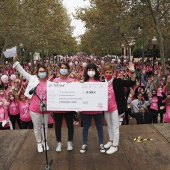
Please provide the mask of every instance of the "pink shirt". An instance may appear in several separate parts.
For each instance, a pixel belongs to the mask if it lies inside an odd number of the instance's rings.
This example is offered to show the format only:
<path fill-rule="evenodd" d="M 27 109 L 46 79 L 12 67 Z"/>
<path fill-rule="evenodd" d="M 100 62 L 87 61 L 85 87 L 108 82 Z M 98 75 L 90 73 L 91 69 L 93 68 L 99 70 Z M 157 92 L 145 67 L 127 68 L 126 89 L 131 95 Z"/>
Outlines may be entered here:
<path fill-rule="evenodd" d="M 19 104 L 20 118 L 22 121 L 27 122 L 31 121 L 31 118 L 29 108 L 29 104 L 27 100 L 26 101 L 22 102 L 24 101 L 20 101 Z"/>
<path fill-rule="evenodd" d="M 8 114 L 7 108 L 6 110 L 2 105 L 0 108 L 0 121 L 7 120 L 9 119 Z M 9 123 L 8 123 L 3 127 L 8 127 L 9 125 Z"/>
<path fill-rule="evenodd" d="M 50 112 L 49 117 L 48 124 L 53 124 L 54 122 L 53 118 L 52 117 L 51 113 Z"/>
<path fill-rule="evenodd" d="M 9 106 L 9 113 L 12 115 L 18 115 L 19 113 L 19 106 L 18 102 L 16 102 L 12 101 Z"/>
<path fill-rule="evenodd" d="M 5 100 L 5 96 L 0 96 L 0 101 L 1 99 L 4 105 Z"/>
<path fill-rule="evenodd" d="M 166 110 L 164 118 L 164 122 L 170 123 L 170 104 L 167 104 L 166 106 Z"/>
<path fill-rule="evenodd" d="M 116 110 L 117 110 L 117 104 L 114 91 L 113 88 L 113 83 L 111 83 L 108 87 L 108 112 L 112 112 Z"/>
<path fill-rule="evenodd" d="M 102 114 L 104 112 L 100 111 L 82 111 L 83 114 Z M 101 81 L 92 80 L 87 81 L 90 82 L 99 82 Z"/>
<path fill-rule="evenodd" d="M 67 79 L 62 79 L 59 77 L 60 78 L 56 78 L 52 81 L 55 82 L 74 82 L 74 79 L 73 79 L 69 77 L 65 78 Z M 71 111 L 69 111 L 56 111 L 53 113 L 67 113 Z"/>
<path fill-rule="evenodd" d="M 152 100 L 150 105 L 150 109 L 157 110 L 158 110 L 158 98 L 156 97 L 152 97 Z"/>
<path fill-rule="evenodd" d="M 41 82 L 37 85 L 36 92 L 38 96 L 39 96 L 42 101 L 46 103 L 47 101 L 47 82 L 45 81 L 46 82 Z M 36 95 L 33 95 L 30 102 L 30 111 L 40 114 L 42 113 L 40 110 L 40 101 Z M 44 114 L 48 114 L 51 112 L 45 111 Z"/>

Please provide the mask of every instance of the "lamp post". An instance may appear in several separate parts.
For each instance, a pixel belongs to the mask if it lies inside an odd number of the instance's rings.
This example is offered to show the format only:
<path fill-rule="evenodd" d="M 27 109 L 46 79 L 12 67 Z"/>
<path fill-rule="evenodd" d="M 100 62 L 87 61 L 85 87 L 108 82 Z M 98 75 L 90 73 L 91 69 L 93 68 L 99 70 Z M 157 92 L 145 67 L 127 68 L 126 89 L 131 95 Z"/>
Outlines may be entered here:
<path fill-rule="evenodd" d="M 138 28 L 138 33 L 141 34 L 142 34 L 142 48 L 141 46 L 142 52 L 142 68 L 144 68 L 144 30 L 139 27 Z"/>
<path fill-rule="evenodd" d="M 23 65 L 23 61 L 24 51 L 24 46 L 21 42 L 20 46 L 21 56 L 21 62 Z"/>
<path fill-rule="evenodd" d="M 155 52 L 157 40 L 155 36 L 154 37 L 152 40 L 153 50 L 153 72 L 154 70 L 154 65 L 156 56 Z"/>
<path fill-rule="evenodd" d="M 121 45 L 122 53 L 122 63 L 123 65 L 123 61 L 124 51 L 124 44 Z"/>
<path fill-rule="evenodd" d="M 102 47 L 102 58 L 103 56 L 103 51 L 104 49 Z"/>

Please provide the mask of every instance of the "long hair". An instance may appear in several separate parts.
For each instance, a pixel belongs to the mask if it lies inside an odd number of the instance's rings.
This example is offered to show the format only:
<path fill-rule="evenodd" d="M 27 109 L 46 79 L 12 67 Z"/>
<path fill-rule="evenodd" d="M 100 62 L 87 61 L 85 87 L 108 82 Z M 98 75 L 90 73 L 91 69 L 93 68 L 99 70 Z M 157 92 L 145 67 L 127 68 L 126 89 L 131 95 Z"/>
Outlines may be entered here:
<path fill-rule="evenodd" d="M 49 76 L 49 72 L 48 68 L 44 65 L 39 65 L 36 70 L 35 73 L 37 76 L 38 78 L 38 72 L 40 68 L 43 68 L 45 71 L 47 75 L 46 77 L 48 80 Z"/>
<path fill-rule="evenodd" d="M 87 73 L 88 71 L 88 69 L 94 69 L 95 71 L 94 79 L 100 81 L 99 75 L 99 71 L 98 73 L 97 66 L 93 63 L 89 63 L 91 64 L 88 64 L 84 72 L 84 81 L 87 82 L 90 78 Z"/>

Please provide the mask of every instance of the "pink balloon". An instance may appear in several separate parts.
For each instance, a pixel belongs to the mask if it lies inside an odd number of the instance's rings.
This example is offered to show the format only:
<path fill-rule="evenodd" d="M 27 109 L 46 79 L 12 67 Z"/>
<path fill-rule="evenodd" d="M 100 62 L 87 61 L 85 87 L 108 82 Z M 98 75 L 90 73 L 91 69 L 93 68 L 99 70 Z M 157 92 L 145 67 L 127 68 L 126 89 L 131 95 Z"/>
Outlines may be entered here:
<path fill-rule="evenodd" d="M 75 64 L 78 65 L 78 63 L 79 62 L 75 61 Z"/>
<path fill-rule="evenodd" d="M 7 82 L 8 84 L 8 76 L 6 75 L 2 75 L 1 80 L 2 82 L 6 84 Z"/>
<path fill-rule="evenodd" d="M 104 62 L 105 61 L 101 60 L 101 63 L 104 64 Z"/>
<path fill-rule="evenodd" d="M 70 68 L 73 64 L 71 61 L 69 64 Z"/>
<path fill-rule="evenodd" d="M 11 80 L 14 81 L 15 81 L 16 77 L 16 75 L 12 74 L 10 77 Z"/>
<path fill-rule="evenodd" d="M 34 64 L 36 64 L 36 61 L 34 61 Z"/>
<path fill-rule="evenodd" d="M 82 66 L 85 68 L 87 65 L 88 64 L 84 62 L 83 64 L 82 62 Z"/>

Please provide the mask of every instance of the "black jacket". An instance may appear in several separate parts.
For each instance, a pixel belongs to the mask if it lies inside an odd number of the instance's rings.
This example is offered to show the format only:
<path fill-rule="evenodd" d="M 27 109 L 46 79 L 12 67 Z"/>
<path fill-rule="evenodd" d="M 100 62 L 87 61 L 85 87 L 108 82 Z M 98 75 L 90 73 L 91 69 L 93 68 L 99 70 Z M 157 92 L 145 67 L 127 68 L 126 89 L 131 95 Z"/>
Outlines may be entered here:
<path fill-rule="evenodd" d="M 124 113 L 127 109 L 127 98 L 126 100 L 124 93 L 124 89 L 122 88 L 126 87 L 130 87 L 134 85 L 135 85 L 135 81 L 129 80 L 125 80 L 114 78 L 113 83 L 113 87 L 114 91 L 117 104 L 118 111 L 119 115 Z"/>
<path fill-rule="evenodd" d="M 154 116 L 158 113 L 154 112 L 156 113 L 147 113 L 143 115 L 141 113 L 137 113 L 133 114 L 131 113 L 131 109 L 128 109 L 128 114 L 132 117 L 136 119 L 138 125 L 139 124 L 151 124 L 152 122 L 153 116 Z"/>

